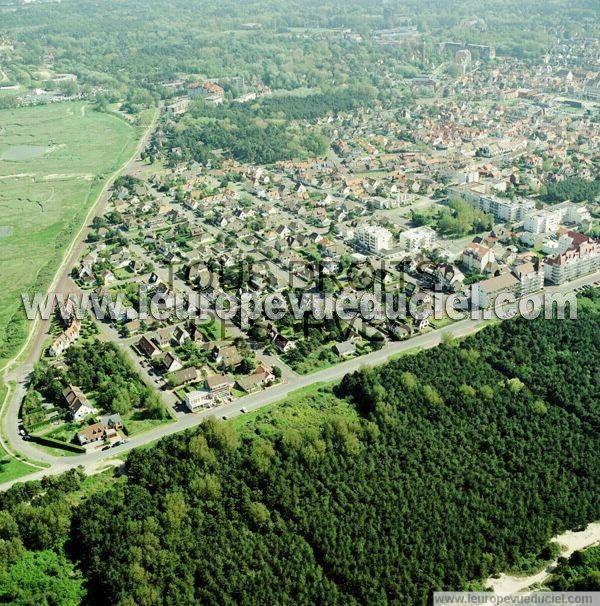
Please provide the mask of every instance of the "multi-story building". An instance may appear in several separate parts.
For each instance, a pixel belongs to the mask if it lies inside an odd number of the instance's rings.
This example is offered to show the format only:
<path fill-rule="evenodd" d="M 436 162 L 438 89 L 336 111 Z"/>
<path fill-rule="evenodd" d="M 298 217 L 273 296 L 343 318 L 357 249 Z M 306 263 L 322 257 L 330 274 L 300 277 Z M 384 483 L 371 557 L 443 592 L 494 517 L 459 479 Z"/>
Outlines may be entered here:
<path fill-rule="evenodd" d="M 520 280 L 516 290 L 517 297 L 524 297 L 539 291 L 543 289 L 544 285 L 544 275 L 543 271 L 530 262 L 526 263 L 523 263 L 514 267 L 513 270 L 514 275 Z"/>
<path fill-rule="evenodd" d="M 464 249 L 462 257 L 462 264 L 466 270 L 479 273 L 483 273 L 491 264 L 495 262 L 495 256 L 493 251 L 487 247 L 477 243 L 472 243 Z"/>
<path fill-rule="evenodd" d="M 511 273 L 505 273 L 480 282 L 474 285 L 473 292 L 473 304 L 481 308 L 489 308 L 499 295 L 505 293 L 515 294 L 519 283 L 519 279 Z"/>
<path fill-rule="evenodd" d="M 543 268 L 545 279 L 549 282 L 555 284 L 561 284 L 596 271 L 600 270 L 600 243 L 592 238 L 588 236 L 575 232 L 570 231 L 566 233 L 572 240 L 570 247 L 563 253 L 546 259 L 543 263 Z"/>
<path fill-rule="evenodd" d="M 555 233 L 563 222 L 579 224 L 587 222 L 591 220 L 591 214 L 585 206 L 568 203 L 563 203 L 552 208 L 539 211 L 527 215 L 524 220 L 524 230 L 535 235 L 542 234 Z"/>
<path fill-rule="evenodd" d="M 435 245 L 436 231 L 427 226 L 421 226 L 404 231 L 400 234 L 399 241 L 400 248 L 407 252 L 416 252 L 424 249 L 427 250 L 432 250 Z"/>
<path fill-rule="evenodd" d="M 543 272 L 535 267 L 532 263 L 524 263 L 514 266 L 511 271 L 478 283 L 474 286 L 473 297 L 473 303 L 481 308 L 489 308 L 500 294 L 509 293 L 518 299 L 530 295 L 543 289 L 544 283 Z"/>
<path fill-rule="evenodd" d="M 477 200 L 476 204 L 483 212 L 492 214 L 497 220 L 505 222 L 511 222 L 523 220 L 528 214 L 535 209 L 535 204 L 532 200 L 524 199 L 515 199 L 515 200 L 500 198 L 493 196 L 480 196 Z"/>
<path fill-rule="evenodd" d="M 367 225 L 358 228 L 355 233 L 356 240 L 360 247 L 368 250 L 372 252 L 378 252 L 391 249 L 393 246 L 393 235 L 385 228 L 378 226 Z"/>
<path fill-rule="evenodd" d="M 534 234 L 538 234 L 555 233 L 558 229 L 560 225 L 563 213 L 550 210 L 545 210 L 527 215 L 524 221 L 524 231 Z"/>

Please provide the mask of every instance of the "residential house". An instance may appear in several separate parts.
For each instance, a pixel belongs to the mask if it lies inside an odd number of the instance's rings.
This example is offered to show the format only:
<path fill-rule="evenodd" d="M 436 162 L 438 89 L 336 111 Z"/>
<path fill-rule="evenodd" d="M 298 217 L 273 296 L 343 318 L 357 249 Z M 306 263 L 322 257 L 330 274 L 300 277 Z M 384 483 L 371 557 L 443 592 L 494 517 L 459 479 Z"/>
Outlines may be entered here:
<path fill-rule="evenodd" d="M 170 352 L 168 352 L 163 359 L 163 364 L 165 368 L 166 372 L 174 372 L 179 370 L 183 368 L 183 365 L 176 355 Z"/>
<path fill-rule="evenodd" d="M 295 343 L 282 335 L 277 333 L 273 337 L 272 341 L 276 348 L 282 353 L 286 353 L 293 349 L 297 348 L 296 347 Z"/>
<path fill-rule="evenodd" d="M 204 409 L 215 407 L 216 402 L 215 398 L 211 390 L 207 389 L 202 390 L 197 390 L 189 392 L 185 394 L 185 403 L 187 408 L 194 413 Z"/>
<path fill-rule="evenodd" d="M 85 428 L 77 433 L 77 438 L 81 446 L 94 443 L 99 442 L 104 440 L 106 436 L 106 429 L 103 423 L 99 422 Z"/>
<path fill-rule="evenodd" d="M 356 354 L 356 345 L 354 340 L 350 340 L 342 342 L 336 343 L 333 348 L 334 353 L 340 357 L 344 358 L 352 356 Z"/>
<path fill-rule="evenodd" d="M 168 380 L 171 386 L 176 387 L 189 383 L 196 382 L 200 380 L 200 370 L 191 366 L 190 368 L 184 368 L 180 370 L 173 372 L 169 375 Z"/>
<path fill-rule="evenodd" d="M 157 345 L 151 340 L 144 335 L 140 339 L 137 343 L 137 348 L 147 357 L 151 359 L 155 358 L 161 354 L 161 352 Z"/>
<path fill-rule="evenodd" d="M 231 388 L 234 386 L 235 382 L 229 375 L 214 375 L 206 378 L 205 383 L 206 389 L 209 390 L 215 400 L 225 400 L 230 398 L 231 392 Z"/>
<path fill-rule="evenodd" d="M 163 328 L 157 329 L 154 340 L 162 350 L 170 345 L 172 334 L 173 336 L 173 331 L 172 327 L 167 327 Z"/>
<path fill-rule="evenodd" d="M 275 376 L 270 369 L 263 364 L 261 362 L 256 369 L 249 375 L 240 377 L 236 381 L 236 383 L 241 390 L 250 393 L 263 387 L 274 380 Z"/>
<path fill-rule="evenodd" d="M 69 327 L 50 345 L 49 354 L 54 357 L 61 355 L 80 335 L 81 323 L 78 319 L 73 319 Z"/>
<path fill-rule="evenodd" d="M 79 387 L 70 385 L 63 390 L 63 396 L 67 403 L 72 418 L 76 423 L 80 422 L 87 416 L 96 412 L 96 408 L 92 407 L 88 400 Z"/>
<path fill-rule="evenodd" d="M 220 345 L 214 347 L 211 352 L 211 357 L 214 362 L 226 369 L 232 369 L 241 363 L 242 357 L 235 346 L 231 345 Z"/>
<path fill-rule="evenodd" d="M 182 345 L 186 340 L 190 339 L 190 335 L 184 326 L 177 326 L 173 332 L 172 337 L 175 342 L 179 345 Z"/>
<path fill-rule="evenodd" d="M 104 425 L 106 428 L 110 428 L 118 430 L 123 428 L 123 422 L 121 416 L 117 412 L 113 414 L 105 415 L 100 417 L 100 423 Z"/>

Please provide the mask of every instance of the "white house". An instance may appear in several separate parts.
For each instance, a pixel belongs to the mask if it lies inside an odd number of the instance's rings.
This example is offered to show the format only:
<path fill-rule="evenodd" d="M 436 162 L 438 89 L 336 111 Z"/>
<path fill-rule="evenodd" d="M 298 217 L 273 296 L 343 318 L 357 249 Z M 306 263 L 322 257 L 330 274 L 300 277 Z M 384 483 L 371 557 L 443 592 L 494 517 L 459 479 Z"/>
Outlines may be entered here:
<path fill-rule="evenodd" d="M 203 390 L 198 390 L 190 392 L 185 395 L 185 403 L 188 409 L 192 412 L 196 412 L 203 409 L 212 408 L 215 404 L 215 400 L 211 391 L 205 389 Z"/>
<path fill-rule="evenodd" d="M 63 396 L 65 399 L 72 417 L 75 422 L 80 422 L 89 415 L 96 413 L 96 409 L 92 407 L 84 394 L 79 387 L 70 385 L 63 392 Z"/>

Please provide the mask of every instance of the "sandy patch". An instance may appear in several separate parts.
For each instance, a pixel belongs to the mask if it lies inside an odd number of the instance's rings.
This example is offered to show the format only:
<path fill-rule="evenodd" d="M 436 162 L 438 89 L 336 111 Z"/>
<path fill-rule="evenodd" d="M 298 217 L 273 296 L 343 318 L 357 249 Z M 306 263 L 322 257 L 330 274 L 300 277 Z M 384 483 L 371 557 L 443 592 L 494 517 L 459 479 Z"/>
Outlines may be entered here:
<path fill-rule="evenodd" d="M 485 586 L 491 588 L 494 593 L 500 594 L 505 593 L 510 594 L 525 591 L 533 584 L 542 583 L 551 575 L 557 564 L 557 559 L 546 568 L 537 574 L 526 576 L 515 576 L 502 574 L 496 579 L 490 578 L 486 581 Z M 580 550 L 600 542 L 600 522 L 590 523 L 584 531 L 580 532 L 567 531 L 562 534 L 552 538 L 551 541 L 557 543 L 564 548 L 560 555 L 566 558 L 570 557 L 574 551 Z"/>

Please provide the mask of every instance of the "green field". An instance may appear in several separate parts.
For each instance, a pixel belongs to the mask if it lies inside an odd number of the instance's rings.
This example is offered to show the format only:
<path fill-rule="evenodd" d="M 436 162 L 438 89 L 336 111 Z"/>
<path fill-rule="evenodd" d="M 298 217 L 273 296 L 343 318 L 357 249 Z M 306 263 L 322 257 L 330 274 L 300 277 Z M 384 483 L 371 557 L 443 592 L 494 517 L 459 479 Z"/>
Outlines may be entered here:
<path fill-rule="evenodd" d="M 7 482 L 34 472 L 39 470 L 38 468 L 30 466 L 22 461 L 4 453 L 4 451 L 0 451 L 0 483 Z"/>
<path fill-rule="evenodd" d="M 97 198 L 107 180 L 133 153 L 141 132 L 116 115 L 96 112 L 82 101 L 0 111 L 0 363 L 14 355 L 26 336 L 26 323 L 20 302 L 21 292 L 44 291 L 51 282 L 66 249 L 81 226 L 90 208 Z"/>

